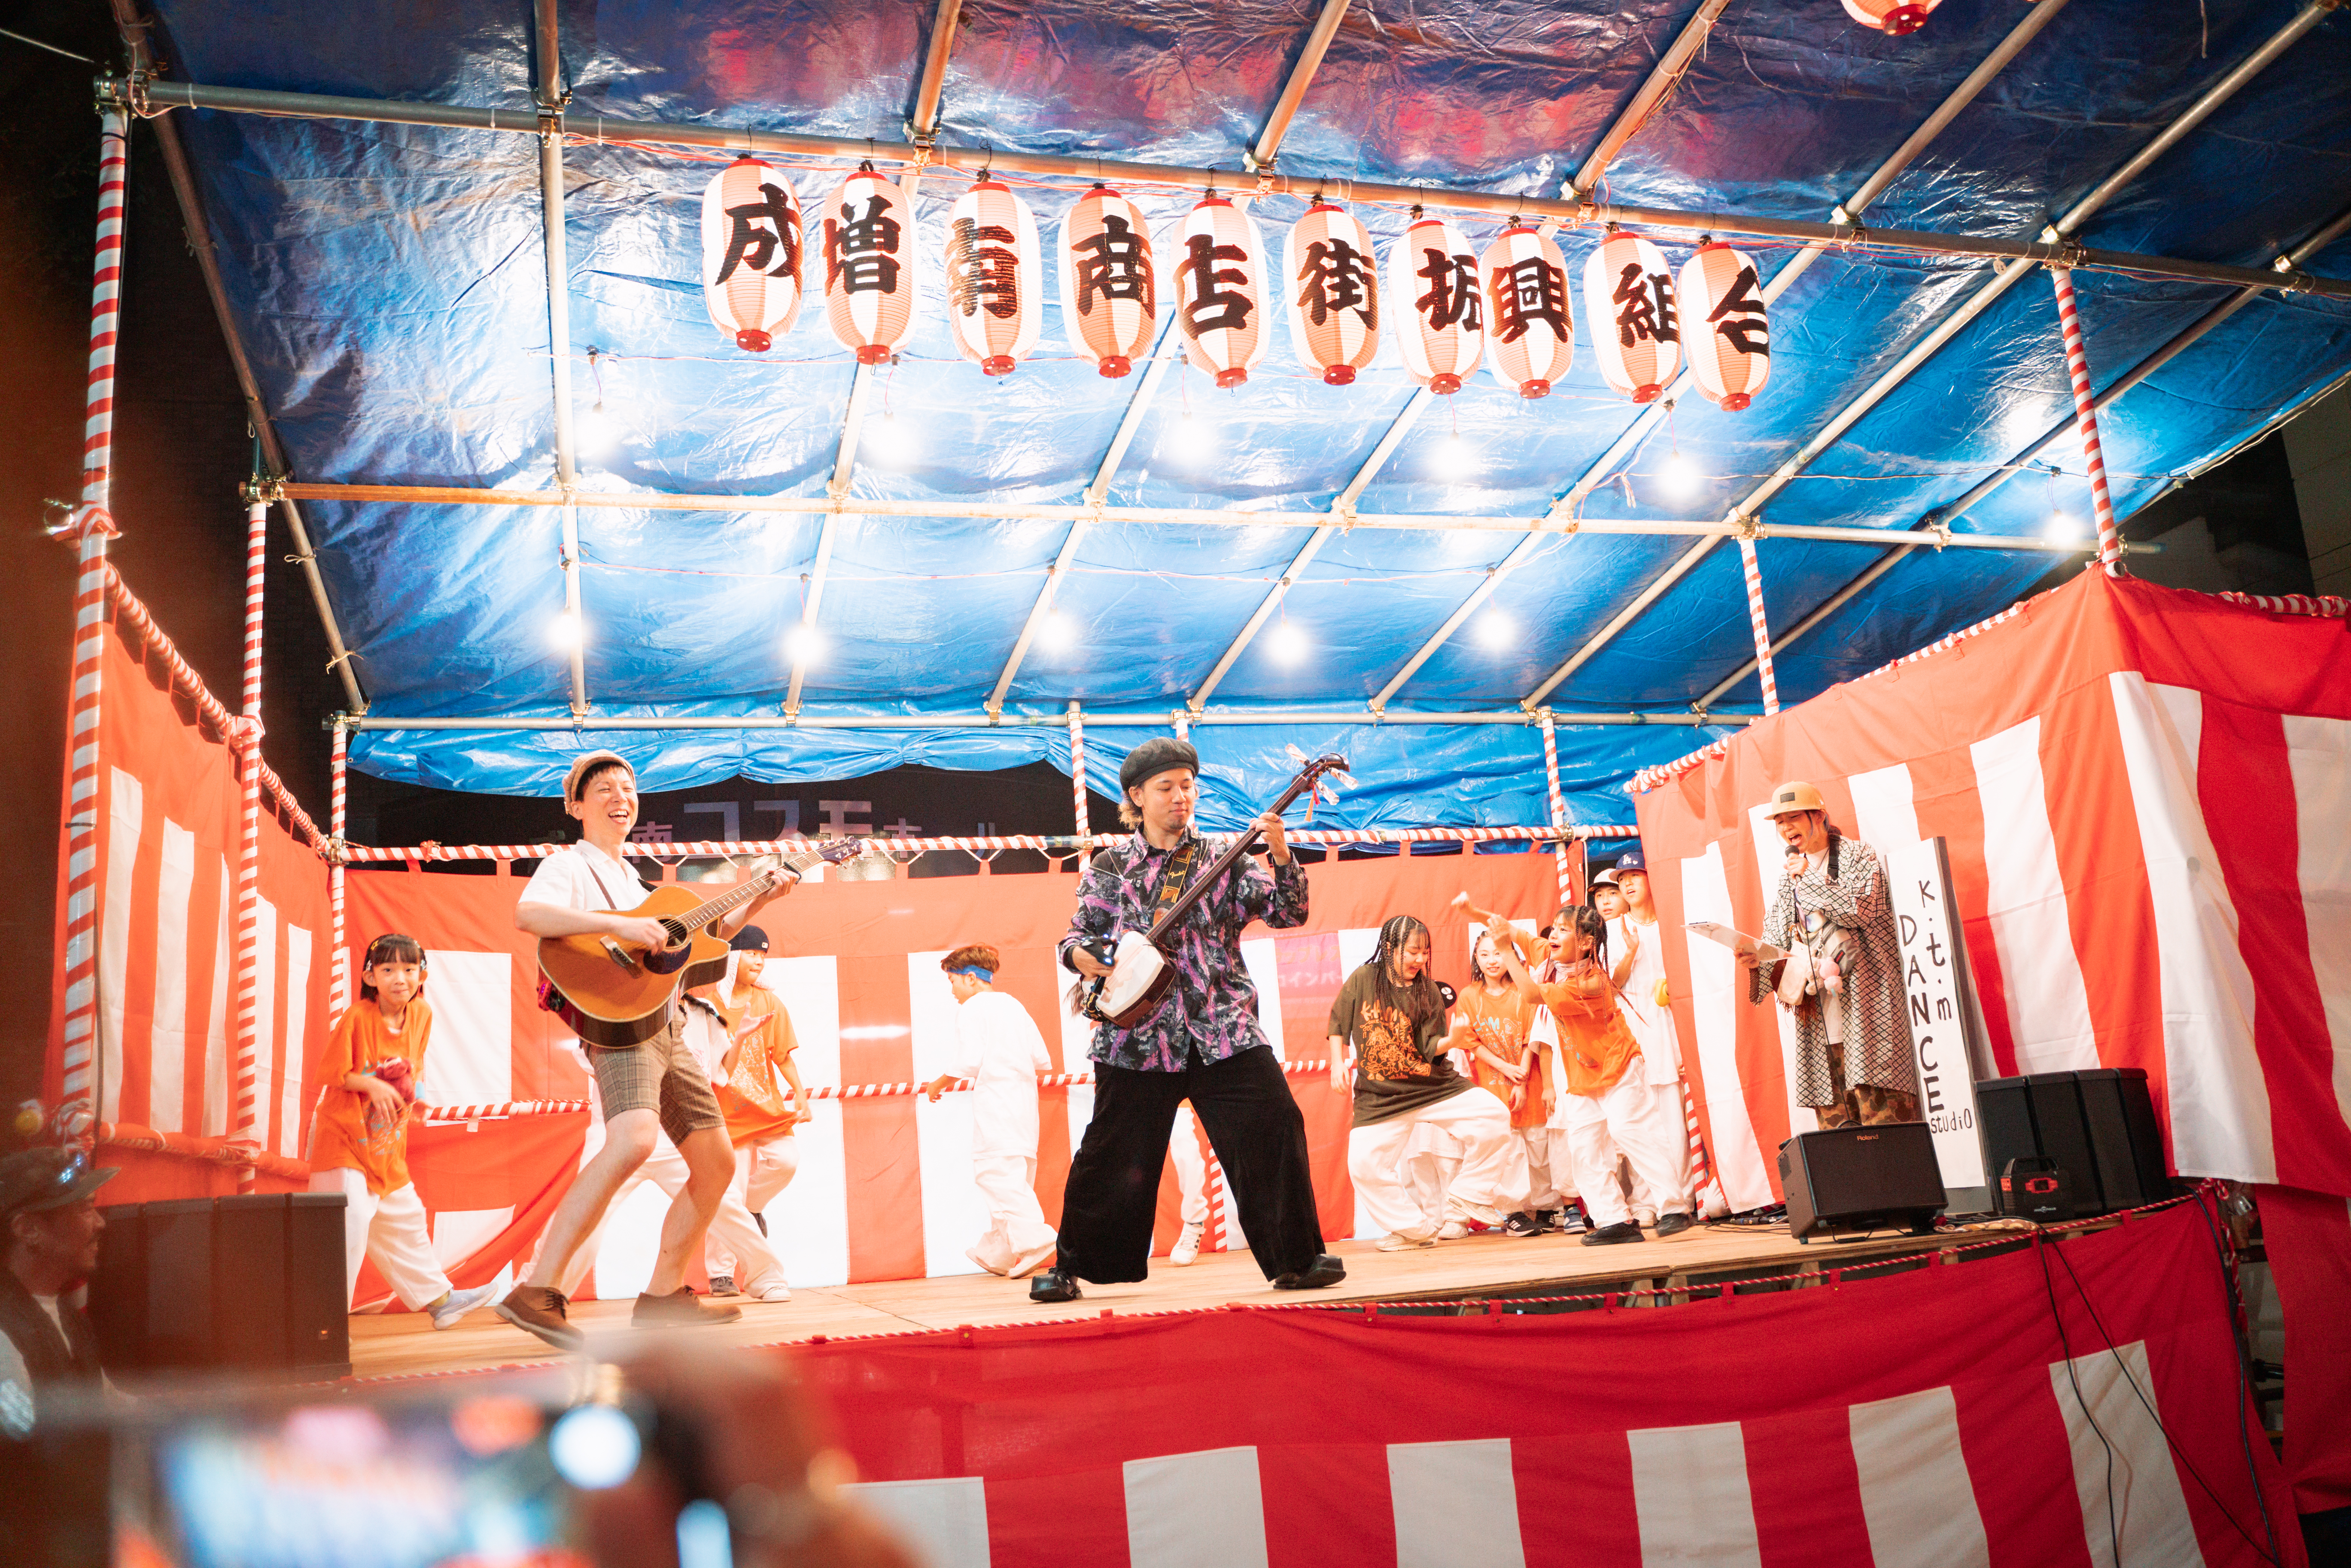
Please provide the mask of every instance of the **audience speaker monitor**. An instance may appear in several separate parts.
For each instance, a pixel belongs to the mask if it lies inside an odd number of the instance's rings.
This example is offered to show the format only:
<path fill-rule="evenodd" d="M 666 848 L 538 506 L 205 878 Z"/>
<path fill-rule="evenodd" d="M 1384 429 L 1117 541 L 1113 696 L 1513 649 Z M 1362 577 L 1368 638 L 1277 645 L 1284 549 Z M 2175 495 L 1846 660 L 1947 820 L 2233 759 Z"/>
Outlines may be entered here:
<path fill-rule="evenodd" d="M 109 1207 L 99 1270 L 90 1281 L 89 1308 L 106 1366 L 116 1372 L 227 1368 L 305 1381 L 348 1375 L 350 1368 L 343 1195 L 294 1193 L 163 1201 Z"/>
<path fill-rule="evenodd" d="M 2032 1074 L 1985 1081 L 1976 1087 L 1988 1168 L 2001 1173 L 2015 1160 L 2043 1162 L 2063 1173 L 2074 1218 L 2084 1218 L 2161 1201 L 2173 1192 L 2145 1072 L 2137 1069 L 2103 1069 Z M 2001 1213 L 2028 1218 L 2011 1193 L 2000 1195 Z"/>
<path fill-rule="evenodd" d="M 1904 1228 L 1915 1235 L 1928 1235 L 1947 1199 L 1929 1128 L 1923 1122 L 1844 1127 L 1798 1134 L 1781 1147 L 1779 1165 L 1791 1235 L 1802 1243 L 1821 1237 Z"/>

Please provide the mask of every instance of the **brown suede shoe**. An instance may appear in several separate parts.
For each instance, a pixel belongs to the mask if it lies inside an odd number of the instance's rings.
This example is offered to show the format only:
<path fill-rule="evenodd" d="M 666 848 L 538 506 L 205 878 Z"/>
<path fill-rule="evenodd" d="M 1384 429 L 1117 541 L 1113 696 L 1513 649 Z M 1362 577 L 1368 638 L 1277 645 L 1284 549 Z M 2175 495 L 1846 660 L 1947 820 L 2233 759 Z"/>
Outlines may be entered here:
<path fill-rule="evenodd" d="M 493 1309 L 497 1316 L 559 1349 L 574 1353 L 585 1349 L 585 1336 L 569 1322 L 566 1315 L 567 1297 L 550 1287 L 517 1286 Z"/>
<path fill-rule="evenodd" d="M 662 1328 L 684 1326 L 713 1326 L 740 1320 L 741 1309 L 733 1305 L 713 1307 L 702 1304 L 690 1286 L 682 1285 L 674 1291 L 665 1295 L 640 1293 L 632 1315 L 632 1328 Z"/>

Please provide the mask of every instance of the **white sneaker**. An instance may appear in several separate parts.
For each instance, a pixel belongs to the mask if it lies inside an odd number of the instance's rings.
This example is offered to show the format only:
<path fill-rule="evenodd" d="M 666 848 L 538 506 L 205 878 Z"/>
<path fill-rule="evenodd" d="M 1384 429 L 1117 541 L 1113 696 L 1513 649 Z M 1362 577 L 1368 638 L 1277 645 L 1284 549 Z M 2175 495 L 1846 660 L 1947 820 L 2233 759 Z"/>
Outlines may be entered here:
<path fill-rule="evenodd" d="M 1475 1233 L 1465 1221 L 1458 1219 L 1449 1219 L 1439 1228 L 1437 1233 L 1437 1239 L 1448 1240 L 1465 1239 Z"/>
<path fill-rule="evenodd" d="M 1434 1247 L 1437 1237 L 1426 1232 L 1416 1233 L 1391 1233 L 1379 1239 L 1375 1244 L 1377 1249 L 1390 1252 Z"/>
<path fill-rule="evenodd" d="M 1456 1215 L 1478 1221 L 1489 1228 L 1498 1228 L 1505 1223 L 1506 1216 L 1490 1205 L 1472 1202 L 1451 1197 L 1448 1201 L 1450 1211 Z"/>
<path fill-rule="evenodd" d="M 494 1285 L 463 1291 L 452 1290 L 440 1303 L 430 1309 L 434 1330 L 439 1331 L 454 1327 L 468 1313 L 488 1303 L 496 1293 Z"/>
<path fill-rule="evenodd" d="M 989 1257 L 983 1254 L 979 1247 L 976 1246 L 966 1250 L 966 1257 L 980 1268 L 993 1274 L 1003 1275 L 1007 1272 L 1007 1266 L 991 1260 Z"/>
<path fill-rule="evenodd" d="M 1169 1254 L 1168 1262 L 1175 1266 L 1187 1266 L 1196 1261 L 1205 1228 L 1205 1222 L 1186 1223 Z"/>
<path fill-rule="evenodd" d="M 768 1284 L 751 1288 L 747 1293 L 750 1299 L 761 1302 L 785 1302 L 792 1299 L 789 1283 L 780 1280 Z"/>

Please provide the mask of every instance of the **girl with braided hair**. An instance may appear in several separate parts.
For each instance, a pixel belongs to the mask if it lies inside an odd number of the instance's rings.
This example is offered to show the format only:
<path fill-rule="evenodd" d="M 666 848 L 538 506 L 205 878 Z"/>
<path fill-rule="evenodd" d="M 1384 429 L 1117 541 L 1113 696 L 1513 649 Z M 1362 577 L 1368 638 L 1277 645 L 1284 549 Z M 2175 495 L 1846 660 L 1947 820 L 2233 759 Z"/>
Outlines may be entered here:
<path fill-rule="evenodd" d="M 1395 915 L 1382 925 L 1374 955 L 1350 976 L 1335 998 L 1329 1024 L 1332 1085 L 1342 1091 L 1349 1085 L 1348 1047 L 1354 1046 L 1353 1111 L 1348 1157 L 1350 1175 L 1370 1218 L 1387 1232 L 1376 1244 L 1384 1251 L 1433 1246 L 1443 1220 L 1442 1207 L 1432 1216 L 1411 1196 L 1401 1169 L 1406 1145 L 1415 1127 L 1427 1124 L 1449 1133 L 1464 1145 L 1460 1176 L 1473 1190 L 1516 1190 L 1525 1183 L 1523 1170 L 1513 1178 L 1506 1167 L 1518 1142 L 1510 1134 L 1509 1110 L 1498 1097 L 1458 1073 L 1447 1053 L 1471 1044 L 1466 1028 L 1458 1039 L 1448 1034 L 1447 1004 L 1428 969 L 1433 949 L 1428 926 L 1411 915 Z"/>
<path fill-rule="evenodd" d="M 1614 1162 L 1620 1151 L 1658 1206 L 1657 1239 L 1685 1235 L 1692 1227 L 1685 1166 L 1686 1134 L 1677 1091 L 1647 1082 L 1640 1045 L 1628 1027 L 1607 967 L 1607 924 L 1596 909 L 1578 904 L 1562 910 L 1553 930 L 1554 965 L 1547 977 L 1522 980 L 1524 993 L 1548 1006 L 1559 1030 L 1564 1113 L 1571 1164 L 1591 1227 L 1581 1241 L 1587 1246 L 1642 1240 L 1642 1232 L 1614 1180 Z"/>

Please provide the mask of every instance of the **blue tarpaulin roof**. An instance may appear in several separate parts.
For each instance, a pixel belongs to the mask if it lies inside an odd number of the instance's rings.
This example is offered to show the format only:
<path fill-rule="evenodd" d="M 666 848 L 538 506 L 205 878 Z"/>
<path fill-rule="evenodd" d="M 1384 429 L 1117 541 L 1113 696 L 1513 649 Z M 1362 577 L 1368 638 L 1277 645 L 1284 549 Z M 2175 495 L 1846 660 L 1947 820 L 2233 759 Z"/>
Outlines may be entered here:
<path fill-rule="evenodd" d="M 537 149 L 527 136 L 180 110 L 234 316 L 298 478 L 318 482 L 541 488 L 555 472 Z M 566 149 L 572 376 L 584 489 L 821 497 L 834 464 L 854 368 L 812 301 L 768 354 L 741 351 L 708 319 L 699 290 L 699 193 L 723 153 L 590 141 Z M 1351 8 L 1281 147 L 1285 173 L 1557 195 L 1695 9 L 1695 0 L 1377 0 Z M 2017 25 L 2016 0 L 1949 0 L 1907 38 L 1856 27 L 1833 0 L 1733 0 L 1680 85 L 1612 162 L 1602 193 L 1618 203 L 1823 221 Z M 941 96 L 944 142 L 1238 169 L 1300 52 L 1318 5 L 968 1 Z M 2298 11 L 2292 0 L 2074 0 L 1869 210 L 1871 225 L 2026 238 L 2105 177 Z M 569 672 L 549 631 L 564 601 L 555 508 L 315 501 L 305 507 L 330 597 L 377 717 L 565 715 Z M 914 0 L 564 0 L 558 15 L 574 136 L 596 115 L 901 140 L 934 14 Z M 598 716 L 777 714 L 821 519 L 714 509 L 580 511 L 587 690 Z M 903 716 L 978 712 L 1070 532 L 1068 521 L 846 516 L 833 543 L 805 713 Z M 900 362 L 883 373 L 850 493 L 908 502 L 1074 503 L 1095 476 L 1141 377 L 1107 381 L 1063 346 L 1057 304 L 1034 358 L 998 381 L 956 356 L 936 304 L 943 217 L 971 172 L 934 170 L 920 187 L 926 313 Z M 1772 382 L 1744 413 L 1692 399 L 1583 507 L 1584 517 L 1717 518 L 1985 281 L 1989 262 L 1832 251 L 1772 307 Z M 2250 82 L 2074 235 L 2089 246 L 2259 267 L 2308 237 L 2351 196 L 2351 19 L 2337 12 Z M 1090 528 L 1055 597 L 1075 636 L 1028 653 L 1005 711 L 1169 712 L 1197 686 L 1307 539 L 1299 528 L 1108 523 Z M 1769 502 L 1764 521 L 1907 528 L 2072 417 L 2050 288 L 2031 278 L 1983 314 Z M 521 0 L 357 0 L 340 5 L 162 0 L 157 47 L 177 81 L 528 110 L 533 18 Z M 1413 393 L 1392 344 L 1352 387 L 1323 386 L 1281 334 L 1259 374 L 1229 392 L 1182 371 L 1159 393 L 1107 492 L 1110 505 L 1325 513 Z M 1520 539 L 1512 532 L 1357 529 L 1332 538 L 1284 598 L 1291 636 L 1258 638 L 1215 692 L 1211 708 L 1360 709 Z M 2351 369 L 2351 304 L 2270 292 L 2158 371 L 2103 417 L 2116 507 L 2126 514 Z M 1537 516 L 1623 434 L 1638 411 L 1601 382 L 1580 319 L 1576 368 L 1539 402 L 1484 375 L 1422 417 L 1355 503 L 1361 512 Z M 1391 700 L 1389 713 L 1511 708 L 1691 546 L 1687 538 L 1552 537 Z M 1540 735 L 1523 725 L 1348 732 L 1363 779 L 1339 825 L 1545 821 Z M 1547 698 L 1564 711 L 1682 712 L 1753 654 L 1737 551 L 1718 549 Z M 1782 700 L 1794 701 L 1997 610 L 2048 569 L 2048 556 L 1954 550 L 1908 557 L 1777 662 Z M 1062 731 L 856 732 L 630 733 L 647 785 L 841 777 L 910 760 L 984 768 L 1070 755 Z M 611 735 L 363 731 L 351 759 L 381 777 L 470 789 L 551 793 L 566 757 Z M 2105 386 L 2233 292 L 2222 286 L 2075 272 L 2093 374 Z M 1621 779 L 1719 732 L 1665 727 L 1561 729 L 1572 809 L 1583 820 L 1622 820 Z M 1775 628 L 1806 616 L 1879 558 L 1870 546 L 1765 539 L 1763 595 Z M 1960 530 L 2035 534 L 2053 507 L 2089 512 L 2079 454 L 2058 454 L 2066 475 L 2011 482 L 1959 521 Z M 1338 734 L 1238 726 L 1195 732 L 1238 782 L 1286 774 L 1281 751 Z M 1049 243 L 1085 180 L 1020 181 Z M 1097 783 L 1147 730 L 1095 727 L 1086 737 Z M 1163 235 L 1195 196 L 1130 187 Z M 782 161 L 810 203 L 848 165 Z M 1279 194 L 1255 207 L 1272 245 L 1304 204 Z M 1383 246 L 1406 214 L 1369 204 L 1357 211 Z M 1676 450 L 1705 476 L 1683 495 L 1660 472 Z M 2313 273 L 2351 275 L 2350 240 L 2308 260 Z M 1573 272 L 1595 236 L 1572 227 L 1559 236 Z M 1792 247 L 1740 241 L 1771 273 Z M 1755 711 L 1751 675 L 1720 706 Z M 1500 225 L 1462 219 L 1476 246 Z"/>

